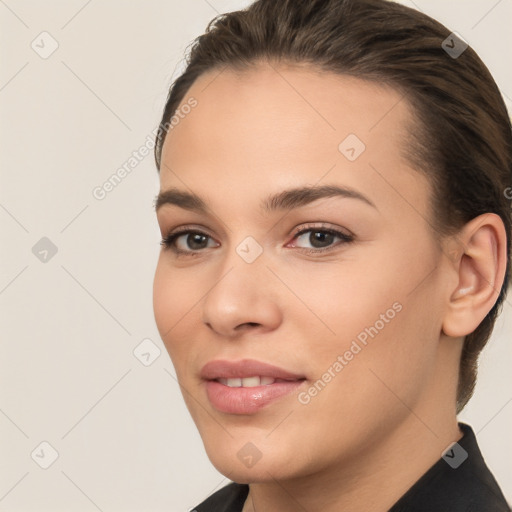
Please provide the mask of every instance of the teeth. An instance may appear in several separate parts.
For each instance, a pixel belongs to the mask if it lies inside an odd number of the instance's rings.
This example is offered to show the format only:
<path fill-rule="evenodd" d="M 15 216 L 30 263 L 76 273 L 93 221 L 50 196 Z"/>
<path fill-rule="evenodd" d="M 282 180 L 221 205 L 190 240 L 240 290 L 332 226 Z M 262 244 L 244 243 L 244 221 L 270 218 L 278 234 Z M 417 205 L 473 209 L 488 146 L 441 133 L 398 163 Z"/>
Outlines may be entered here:
<path fill-rule="evenodd" d="M 252 387 L 259 386 L 260 384 L 260 377 L 258 376 L 253 376 L 255 377 L 250 377 L 241 379 L 242 381 L 241 385 L 244 387 Z"/>
<path fill-rule="evenodd" d="M 266 377 L 252 376 L 253 377 L 241 378 L 223 378 L 217 379 L 220 383 L 229 387 L 254 387 L 262 385 L 269 385 L 274 383 L 275 379 L 270 377 Z"/>

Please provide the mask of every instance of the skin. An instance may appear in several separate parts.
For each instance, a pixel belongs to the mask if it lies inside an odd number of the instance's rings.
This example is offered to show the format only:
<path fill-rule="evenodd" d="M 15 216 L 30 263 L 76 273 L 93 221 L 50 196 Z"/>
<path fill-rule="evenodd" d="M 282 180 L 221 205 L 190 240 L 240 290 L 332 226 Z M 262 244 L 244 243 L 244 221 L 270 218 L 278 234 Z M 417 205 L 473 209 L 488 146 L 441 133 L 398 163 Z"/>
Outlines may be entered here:
<path fill-rule="evenodd" d="M 428 221 L 431 189 L 428 180 L 407 162 L 400 151 L 412 126 L 413 113 L 397 91 L 354 78 L 317 72 L 310 68 L 260 62 L 244 72 L 228 70 L 205 73 L 194 83 L 181 104 L 194 96 L 199 104 L 166 135 L 160 175 L 161 192 L 171 187 L 201 195 L 211 212 L 202 215 L 167 203 L 156 210 L 162 237 L 187 224 L 211 237 L 199 250 L 182 235 L 177 245 L 198 255 L 177 255 L 170 249 L 161 249 L 154 280 L 154 313 L 159 332 L 173 362 L 186 403 L 212 464 L 232 481 L 251 484 L 244 511 L 349 510 L 386 511 L 437 460 L 448 445 L 460 439 L 455 410 L 458 363 L 464 336 L 476 328 L 496 301 L 505 270 L 505 233 L 502 221 L 492 213 L 475 218 L 454 237 L 439 241 Z M 350 347 L 357 335 L 380 319 L 397 302 L 403 307 L 307 405 L 299 402 L 297 392 L 281 398 L 251 416 L 220 413 L 209 402 L 199 372 L 208 360 L 253 358 L 307 376 L 299 391 L 308 390 Z M 351 187 L 369 199 L 376 207 L 354 198 L 326 197 L 291 211 L 261 212 L 259 202 L 270 194 L 298 186 L 329 184 Z M 354 241 L 346 244 L 336 237 L 315 247 L 312 235 L 323 226 L 354 234 Z M 337 147 L 350 134 L 355 134 L 367 147 L 355 161 L 349 161 Z M 244 262 L 235 249 L 248 236 L 253 236 L 264 252 L 251 264 Z M 249 441 L 262 453 L 259 462 L 248 468 L 236 454 Z M 313 230 L 294 239 L 297 227 Z M 317 247 L 330 247 L 328 252 L 306 254 Z"/>

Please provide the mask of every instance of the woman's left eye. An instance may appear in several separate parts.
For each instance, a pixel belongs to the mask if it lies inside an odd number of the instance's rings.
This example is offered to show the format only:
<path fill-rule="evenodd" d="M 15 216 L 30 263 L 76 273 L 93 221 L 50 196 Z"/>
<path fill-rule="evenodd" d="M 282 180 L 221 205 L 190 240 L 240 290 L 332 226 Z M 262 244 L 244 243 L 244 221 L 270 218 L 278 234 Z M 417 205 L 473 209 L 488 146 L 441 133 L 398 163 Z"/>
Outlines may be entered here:
<path fill-rule="evenodd" d="M 331 228 L 320 228 L 310 227 L 301 229 L 294 235 L 293 240 L 300 240 L 305 241 L 311 245 L 311 247 L 304 247 L 296 246 L 304 252 L 313 254 L 331 250 L 340 245 L 354 241 L 354 236 Z M 162 239 L 161 244 L 165 249 L 170 249 L 176 254 L 180 256 L 197 256 L 204 249 L 213 247 L 207 243 L 213 240 L 209 235 L 200 231 L 188 229 L 170 234 Z M 338 244 L 333 245 L 335 239 L 341 240 Z"/>
<path fill-rule="evenodd" d="M 310 244 L 312 248 L 304 247 L 306 253 L 317 253 L 331 250 L 339 245 L 352 242 L 355 237 L 351 234 L 346 233 L 330 228 L 331 229 L 323 228 L 308 228 L 300 230 L 294 237 L 294 240 L 303 240 Z M 340 239 L 339 243 L 335 245 L 332 245 L 336 238 Z"/>

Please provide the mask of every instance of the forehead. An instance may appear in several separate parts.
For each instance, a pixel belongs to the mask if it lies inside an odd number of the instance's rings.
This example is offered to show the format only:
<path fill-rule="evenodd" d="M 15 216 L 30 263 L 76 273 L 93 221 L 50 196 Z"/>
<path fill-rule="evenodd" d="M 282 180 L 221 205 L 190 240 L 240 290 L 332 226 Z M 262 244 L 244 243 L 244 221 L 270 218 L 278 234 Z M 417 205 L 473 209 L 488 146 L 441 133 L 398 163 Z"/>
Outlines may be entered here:
<path fill-rule="evenodd" d="M 260 63 L 246 70 L 238 71 L 228 68 L 210 71 L 200 76 L 185 95 L 178 110 L 192 98 L 197 102 L 167 134 L 162 153 L 161 188 L 188 184 L 198 193 L 212 194 L 211 186 L 214 182 L 219 190 L 233 197 L 238 191 L 251 189 L 255 194 L 267 192 L 270 183 L 276 189 L 321 181 L 326 176 L 355 189 L 362 185 L 374 197 L 386 191 L 389 201 L 396 200 L 397 190 L 389 182 L 409 188 L 409 181 L 421 181 L 423 177 L 411 168 L 403 155 L 408 143 L 413 117 L 409 104 L 400 92 L 377 83 L 303 66 Z M 427 204 L 424 197 L 410 197 L 415 201 Z M 418 194 L 426 194 L 425 187 Z"/>
<path fill-rule="evenodd" d="M 267 152 L 295 147 L 296 151 L 318 148 L 318 152 L 342 140 L 349 134 L 355 134 L 368 146 L 374 146 L 385 136 L 387 143 L 403 143 L 407 135 L 412 117 L 408 103 L 400 92 L 380 84 L 353 77 L 323 71 L 303 65 L 289 65 L 261 62 L 241 71 L 228 68 L 212 70 L 200 76 L 193 84 L 177 109 L 178 114 L 190 98 L 194 98 L 198 105 L 185 115 L 180 115 L 180 122 L 171 128 L 166 138 L 164 151 L 171 151 L 184 142 L 198 149 L 207 145 L 216 145 L 219 149 L 242 144 L 249 157 L 261 140 L 266 144 Z M 265 153 L 260 146 L 257 151 L 258 157 L 264 157 Z M 325 142 L 319 147 L 317 143 L 320 139 Z M 308 138 L 312 144 L 304 144 Z"/>

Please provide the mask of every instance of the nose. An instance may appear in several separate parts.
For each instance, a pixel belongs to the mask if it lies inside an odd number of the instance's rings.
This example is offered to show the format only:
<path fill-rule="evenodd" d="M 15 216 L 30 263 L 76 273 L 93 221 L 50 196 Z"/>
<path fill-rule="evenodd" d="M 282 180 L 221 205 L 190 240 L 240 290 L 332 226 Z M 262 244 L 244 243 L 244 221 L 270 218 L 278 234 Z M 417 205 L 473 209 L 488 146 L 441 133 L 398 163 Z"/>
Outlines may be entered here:
<path fill-rule="evenodd" d="M 282 320 L 279 290 L 280 283 L 266 265 L 266 261 L 263 253 L 256 261 L 249 263 L 242 260 L 233 249 L 233 254 L 224 261 L 221 272 L 217 273 L 214 280 L 202 303 L 202 310 L 203 321 L 212 331 L 225 338 L 235 338 L 250 330 L 268 331 L 277 328 Z"/>

